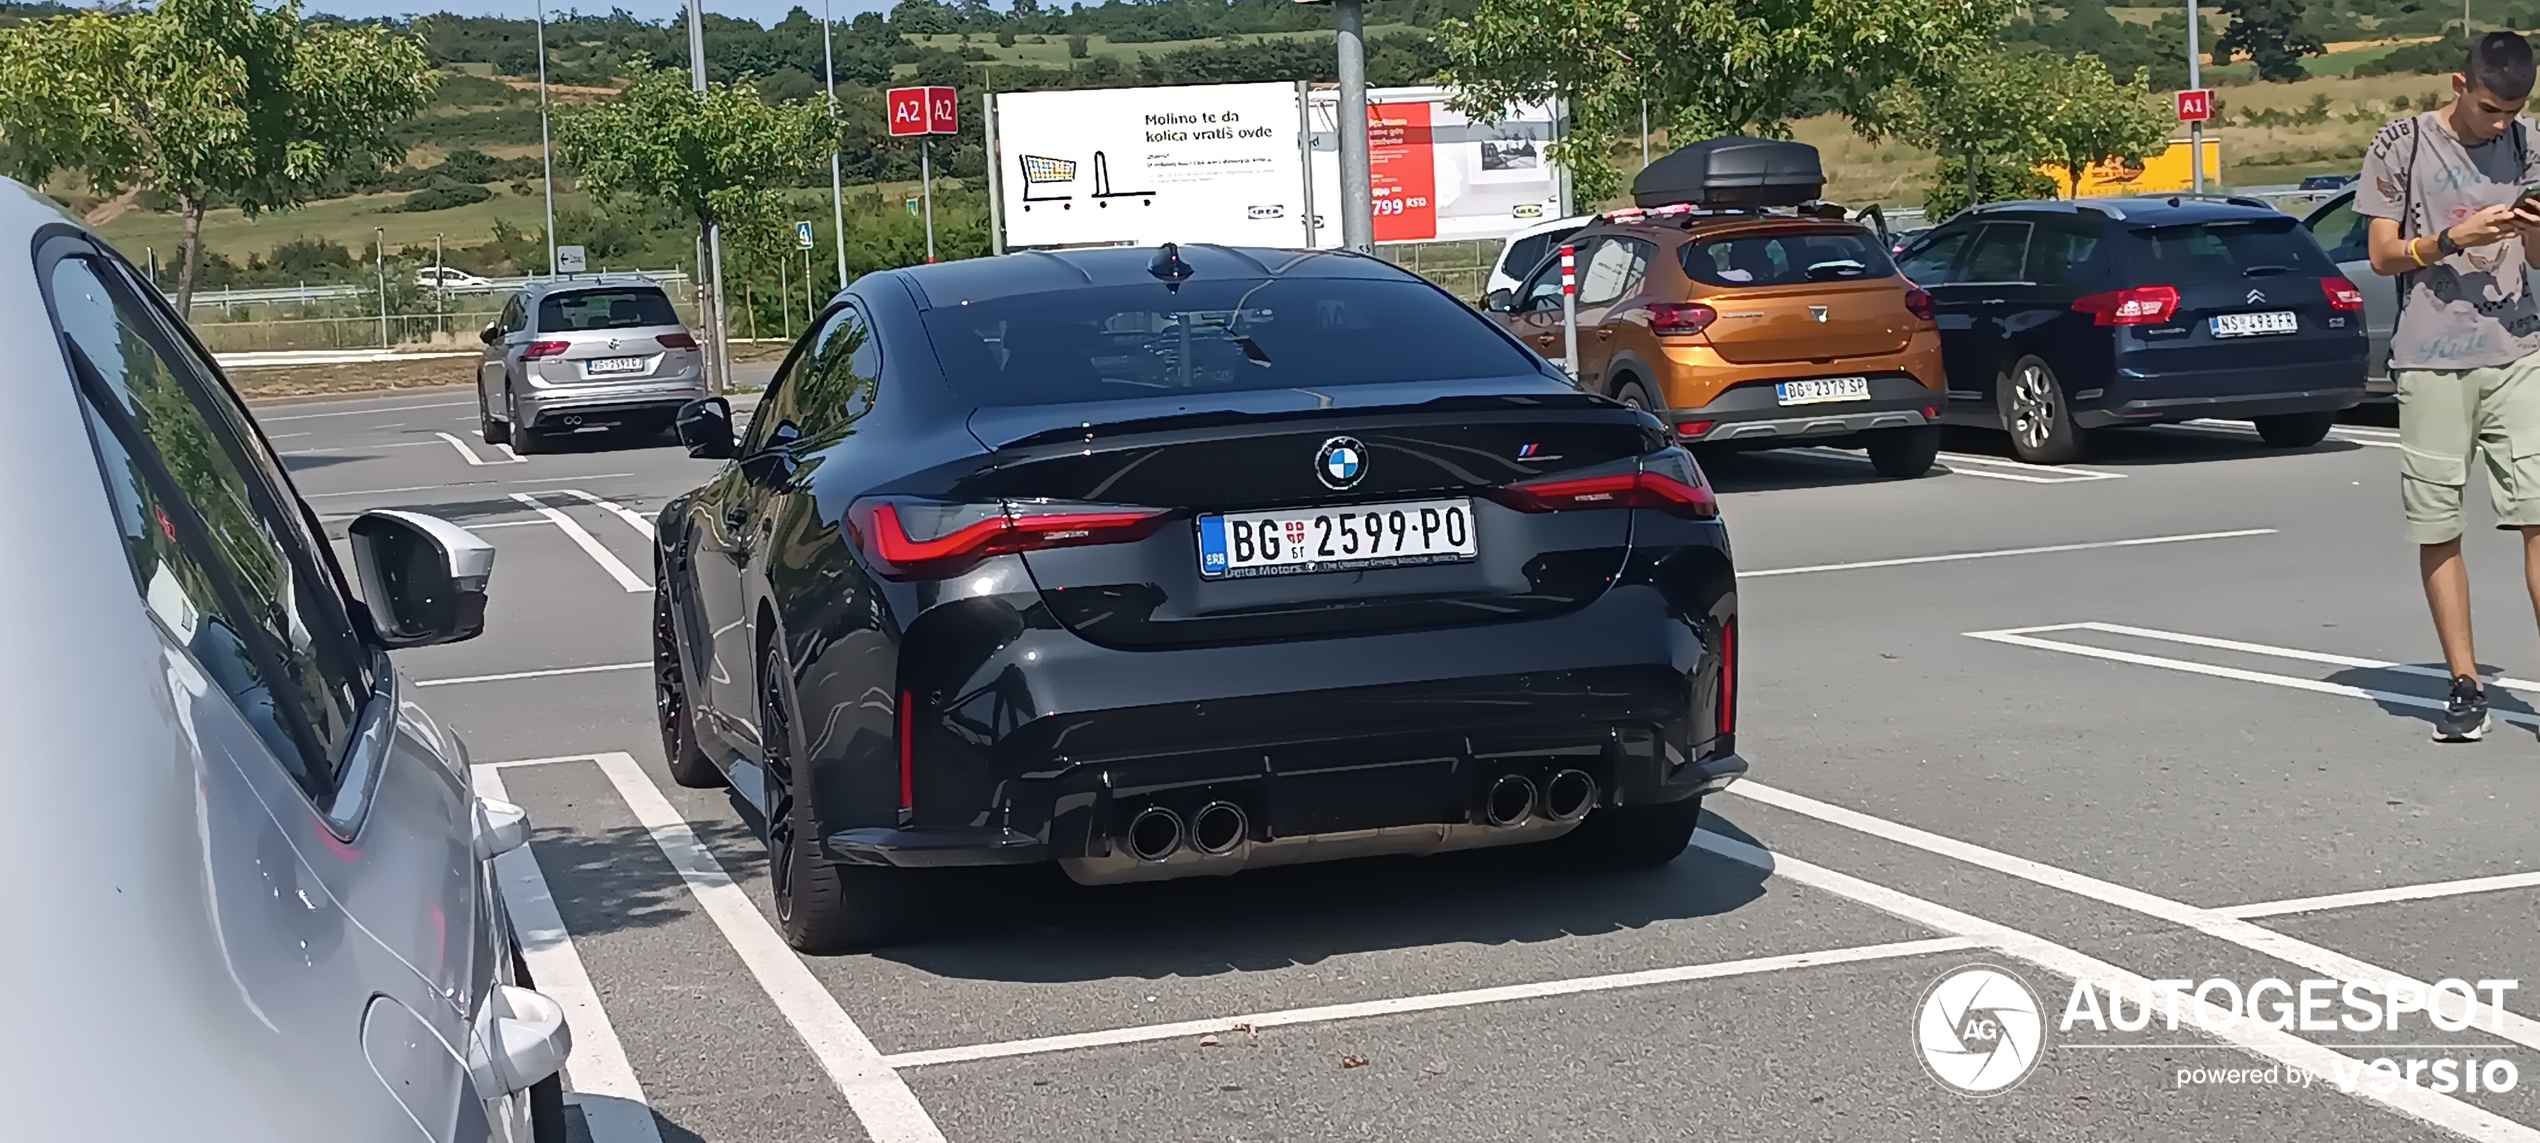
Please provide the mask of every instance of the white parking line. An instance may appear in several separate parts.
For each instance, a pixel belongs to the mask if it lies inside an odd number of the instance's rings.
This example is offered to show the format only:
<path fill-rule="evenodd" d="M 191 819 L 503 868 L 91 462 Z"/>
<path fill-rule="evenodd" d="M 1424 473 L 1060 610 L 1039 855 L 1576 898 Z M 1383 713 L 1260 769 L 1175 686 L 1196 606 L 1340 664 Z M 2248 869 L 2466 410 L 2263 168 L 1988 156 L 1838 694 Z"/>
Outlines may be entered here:
<path fill-rule="evenodd" d="M 512 919 L 535 988 L 557 1001 L 564 1009 L 573 1041 L 566 1066 L 567 1101 L 581 1106 L 593 1143 L 660 1143 L 661 1138 L 647 1098 L 582 961 L 572 943 L 543 872 L 528 844 L 494 859 L 505 906 Z M 478 792 L 499 801 L 509 799 L 500 767 L 479 764 L 471 769 Z"/>
<path fill-rule="evenodd" d="M 522 463 L 526 463 L 504 448 L 504 455 L 509 459 L 488 461 L 480 457 L 458 437 L 445 431 L 435 431 L 432 435 L 438 437 L 459 453 L 468 465 L 474 467 Z"/>
<path fill-rule="evenodd" d="M 2449 681 L 2449 672 L 2443 669 L 2174 632 L 2098 622 L 2086 622 L 2051 627 L 2014 629 L 2019 632 L 2083 629 L 2259 655 L 2341 666 L 2373 669 Z M 2500 676 L 2489 681 L 2507 689 L 2540 692 L 2540 682 Z"/>
<path fill-rule="evenodd" d="M 943 1143 L 944 1136 L 898 1073 L 885 1064 L 872 1043 L 770 925 L 752 901 L 697 839 L 690 827 L 627 753 L 597 755 L 596 761 L 700 905 L 831 1078 L 874 1143 Z"/>
<path fill-rule="evenodd" d="M 2184 430 L 2248 438 L 2257 436 L 2255 426 L 2248 423 L 2200 419 L 2194 421 L 2167 423 L 2147 427 L 2162 429 Z M 2376 447 L 2399 448 L 2395 434 L 2385 437 L 2377 433 L 2363 433 L 2344 426 L 2330 429 L 2330 437 L 2351 443 Z"/>
<path fill-rule="evenodd" d="M 1970 938 L 2004 954 L 2070 979 L 2102 986 L 2116 983 L 2128 997 L 2160 998 L 2173 1011 L 2188 1010 L 2208 1035 L 2249 1052 L 2323 1077 L 2356 1067 L 2355 1059 L 2294 1035 L 2247 1020 L 2232 1019 L 2230 1014 L 2178 988 L 2166 987 L 2130 971 L 2046 939 L 1804 861 L 1706 831 L 1695 832 L 1693 845 L 1771 872 L 1773 876 L 1832 893 L 1944 933 Z M 2412 1083 L 2383 1094 L 2369 1084 L 2357 1084 L 2352 1095 L 2471 1139 L 2540 1141 L 2540 1131 Z M 1741 781 L 1731 792 L 1746 792 L 1754 784 Z"/>
<path fill-rule="evenodd" d="M 511 493 L 511 498 L 529 506 L 560 529 L 606 572 L 615 578 L 630 594 L 653 591 L 652 586 L 612 553 L 586 529 L 559 510 L 545 505 L 532 492 Z"/>
<path fill-rule="evenodd" d="M 408 410 L 466 406 L 470 402 L 445 402 L 440 403 L 358 408 L 315 413 L 295 414 L 275 417 L 255 416 L 259 423 L 268 423 L 342 416 L 372 414 Z"/>
<path fill-rule="evenodd" d="M 303 449 L 279 450 L 279 455 L 291 456 L 327 454 L 383 448 L 427 446 L 433 442 L 423 441 L 409 441 L 357 446 L 333 446 Z"/>
<path fill-rule="evenodd" d="M 2540 1049 L 2540 1024 L 2510 1011 L 2446 992 L 2438 992 L 2404 975 L 2225 914 L 1882 819 L 1749 780 L 1730 787 L 1731 794 L 1851 830 L 2056 889 L 2173 924 L 2376 992 L 2384 982 L 2400 982 L 2432 997 L 2429 1002 L 2447 1020 L 2474 1020 L 2480 1029 L 2529 1048 Z"/>
<path fill-rule="evenodd" d="M 2153 545 L 2277 534 L 2277 529 L 2261 528 L 2186 534 L 1936 555 L 1738 572 L 1740 579 L 1961 561 L 2002 557 Z"/>
<path fill-rule="evenodd" d="M 2472 878 L 2233 906 L 2213 910 L 2220 915 L 2244 919 L 2325 911 L 2397 902 L 2439 899 L 2454 896 L 2540 887 L 2540 871 Z"/>
<path fill-rule="evenodd" d="M 621 505 L 576 488 L 559 488 L 553 491 L 559 494 L 576 498 L 601 508 L 615 515 L 649 540 L 656 538 L 655 525 L 641 515 Z"/>
<path fill-rule="evenodd" d="M 632 662 L 509 672 L 505 673 L 423 680 L 417 681 L 414 685 L 426 687 L 482 683 L 623 670 L 647 669 L 654 665 L 648 662 Z"/>
<path fill-rule="evenodd" d="M 333 492 L 303 493 L 301 498 L 308 499 L 334 497 L 393 494 L 397 493 L 505 485 L 554 483 L 561 480 L 591 481 L 605 479 L 632 477 L 632 473 L 611 473 L 585 476 L 528 478 L 503 481 L 484 480 L 451 482 L 443 484 L 375 489 L 350 490 Z"/>
<path fill-rule="evenodd" d="M 2125 478 L 2125 474 L 2067 467 L 2049 467 L 1968 454 L 1940 453 L 1937 458 L 1950 464 L 1949 474 L 2036 484 L 2063 484 Z M 1828 446 L 1789 447 L 1781 451 L 1790 455 L 1868 463 L 1866 454 Z"/>
<path fill-rule="evenodd" d="M 2039 638 L 2029 632 L 2080 629 L 2081 623 L 2037 628 L 2023 628 L 1964 633 L 1971 637 L 2007 644 L 2235 680 L 2419 709 L 2442 710 L 2445 700 L 2315 680 Z M 2540 728 L 2540 717 L 2496 708 L 2491 715 L 2500 721 Z"/>
<path fill-rule="evenodd" d="M 1230 1017 L 1111 1029 L 1086 1033 L 900 1053 L 882 1058 L 890 1068 L 907 1068 L 1172 1039 L 1500 1003 L 1768 973 L 1817 966 L 1856 963 L 1974 949 L 1981 943 L 1964 937 L 1942 937 L 1689 966 L 1249 1014 Z"/>

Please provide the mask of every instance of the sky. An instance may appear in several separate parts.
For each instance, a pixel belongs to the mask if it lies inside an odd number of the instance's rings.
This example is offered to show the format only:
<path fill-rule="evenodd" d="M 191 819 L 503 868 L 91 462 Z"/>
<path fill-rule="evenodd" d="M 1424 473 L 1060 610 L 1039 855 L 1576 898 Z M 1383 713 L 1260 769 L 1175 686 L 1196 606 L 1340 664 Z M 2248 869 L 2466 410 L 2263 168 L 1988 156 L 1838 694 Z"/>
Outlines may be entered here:
<path fill-rule="evenodd" d="M 442 3 L 414 0 L 305 0 L 302 11 L 347 17 L 407 16 L 446 11 L 465 16 L 492 15 L 529 19 L 536 13 L 536 0 L 448 0 Z M 707 0 L 706 10 L 720 15 L 750 19 L 767 26 L 781 20 L 792 7 L 800 6 L 818 16 L 821 0 Z M 685 0 L 597 0 L 580 6 L 567 1 L 557 3 L 552 12 L 581 6 L 593 14 L 602 14 L 619 7 L 642 19 L 659 21 L 686 14 Z M 891 0 L 830 0 L 832 16 L 843 21 L 862 11 L 887 11 Z"/>

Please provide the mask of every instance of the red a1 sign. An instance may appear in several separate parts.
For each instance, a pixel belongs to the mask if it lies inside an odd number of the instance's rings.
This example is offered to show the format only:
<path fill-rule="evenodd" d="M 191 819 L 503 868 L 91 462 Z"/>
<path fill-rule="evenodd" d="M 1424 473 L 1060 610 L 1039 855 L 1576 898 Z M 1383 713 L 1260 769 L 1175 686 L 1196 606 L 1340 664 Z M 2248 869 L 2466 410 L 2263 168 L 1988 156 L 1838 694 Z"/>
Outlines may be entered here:
<path fill-rule="evenodd" d="M 951 87 L 909 87 L 888 89 L 887 106 L 889 110 L 889 133 L 894 137 L 957 133 L 958 90 Z"/>
<path fill-rule="evenodd" d="M 2205 121 L 2213 118 L 2213 92 L 2209 90 L 2184 90 L 2176 92 L 2176 105 L 2177 119 L 2182 122 Z"/>

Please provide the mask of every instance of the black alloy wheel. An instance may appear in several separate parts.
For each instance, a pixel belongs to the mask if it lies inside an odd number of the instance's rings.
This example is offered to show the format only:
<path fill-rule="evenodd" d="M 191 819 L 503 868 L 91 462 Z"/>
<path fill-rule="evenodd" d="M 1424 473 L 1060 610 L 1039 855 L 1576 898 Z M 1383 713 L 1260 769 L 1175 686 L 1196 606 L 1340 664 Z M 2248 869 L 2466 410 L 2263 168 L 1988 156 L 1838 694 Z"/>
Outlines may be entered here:
<path fill-rule="evenodd" d="M 724 775 L 700 747 L 696 734 L 693 711 L 685 685 L 667 578 L 657 571 L 653 619 L 654 676 L 656 687 L 656 711 L 670 776 L 682 786 L 694 788 L 711 788 L 724 784 Z"/>

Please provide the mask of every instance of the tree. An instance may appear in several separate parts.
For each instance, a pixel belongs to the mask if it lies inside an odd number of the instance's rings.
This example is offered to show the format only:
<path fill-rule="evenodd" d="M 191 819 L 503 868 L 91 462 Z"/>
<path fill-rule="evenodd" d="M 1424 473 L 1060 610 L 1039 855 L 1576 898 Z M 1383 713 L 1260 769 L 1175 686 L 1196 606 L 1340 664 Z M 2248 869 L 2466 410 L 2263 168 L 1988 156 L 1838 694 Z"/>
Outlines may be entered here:
<path fill-rule="evenodd" d="M 2002 194 L 2017 197 L 2030 183 L 1998 176 L 2005 170 L 2026 171 L 2047 148 L 2040 128 L 2057 64 L 2054 57 L 2042 52 L 1996 50 L 1916 80 L 1897 84 L 1882 94 L 1861 130 L 1873 140 L 1891 136 L 1938 153 L 1964 186 L 1945 194 L 1936 189 L 1926 208 L 1934 219 Z"/>
<path fill-rule="evenodd" d="M 2302 0 L 2220 0 L 2219 7 L 2230 17 L 2226 30 L 2215 46 L 2218 61 L 2227 62 L 2236 55 L 2252 59 L 2258 78 L 2271 82 L 2293 82 L 2307 77 L 2300 58 L 2327 54 L 2324 42 L 2305 24 Z"/>
<path fill-rule="evenodd" d="M 1898 82 L 1931 76 L 1990 42 L 2008 10 L 2008 0 L 1848 0 L 1838 3 L 1779 0 L 1479 0 L 1469 19 L 1442 21 L 1438 28 L 1449 61 L 1444 75 L 1467 114 L 1494 115 L 1509 103 L 1567 98 L 1573 134 L 1554 150 L 1570 167 L 1582 198 L 1607 198 L 1621 188 L 1611 156 L 1621 142 L 1636 133 L 1642 99 L 1675 140 L 1689 140 L 1740 132 L 1782 135 L 1804 96 L 1819 95 L 1858 120 L 1872 114 L 1876 95 Z"/>
<path fill-rule="evenodd" d="M 15 176 L 38 186 L 58 172 L 74 173 L 98 194 L 151 190 L 173 197 L 184 222 L 176 303 L 181 313 L 189 304 L 201 255 L 201 220 L 215 201 L 237 206 L 250 215 L 306 203 L 344 171 L 403 155 L 392 131 L 428 99 L 436 79 L 415 43 L 373 26 L 304 23 L 293 0 L 263 11 L 250 0 L 166 0 L 153 9 L 78 13 L 0 30 L 0 125 Z"/>
<path fill-rule="evenodd" d="M 743 252 L 773 248 L 784 225 L 782 199 L 775 188 L 792 184 L 809 173 L 811 157 L 827 154 L 839 130 L 819 101 L 770 104 L 749 84 L 718 83 L 694 92 L 687 72 L 657 68 L 638 77 L 614 99 L 565 109 L 556 120 L 557 159 L 579 170 L 582 185 L 603 197 L 626 195 L 670 205 L 697 223 L 701 234 L 715 229 Z M 719 321 L 708 321 L 711 336 L 724 336 Z M 720 298 L 708 314 L 722 313 Z"/>
<path fill-rule="evenodd" d="M 2148 74 L 2138 71 L 2129 83 L 2118 83 L 2097 56 L 2082 54 L 2056 65 L 2051 76 L 2050 97 L 2037 127 L 2043 145 L 2037 157 L 2042 164 L 2063 168 L 2067 185 L 2077 190 L 2080 176 L 2091 164 L 2111 158 L 2134 162 L 2165 148 L 2174 123 L 2170 109 L 2150 91 Z"/>

